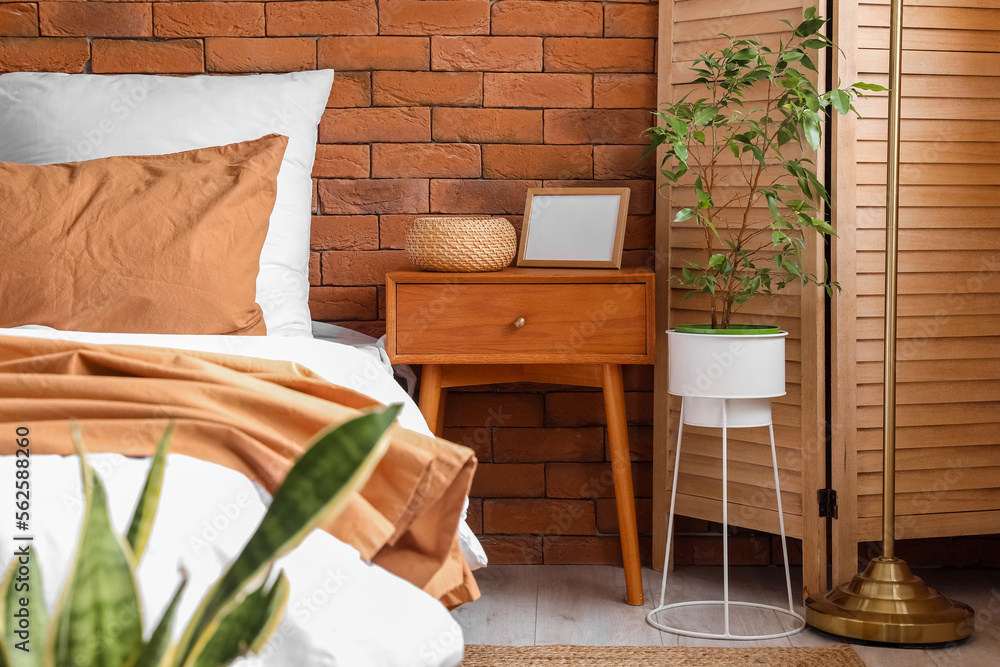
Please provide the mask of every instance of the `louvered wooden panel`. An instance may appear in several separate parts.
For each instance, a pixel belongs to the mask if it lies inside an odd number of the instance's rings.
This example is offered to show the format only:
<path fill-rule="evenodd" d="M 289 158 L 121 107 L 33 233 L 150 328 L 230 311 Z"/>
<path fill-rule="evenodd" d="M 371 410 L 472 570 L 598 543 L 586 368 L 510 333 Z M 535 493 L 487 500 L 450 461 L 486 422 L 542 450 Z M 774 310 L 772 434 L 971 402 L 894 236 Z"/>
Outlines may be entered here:
<path fill-rule="evenodd" d="M 905 3 L 901 166 L 897 414 L 897 538 L 1000 532 L 1000 324 L 1000 105 L 1000 8 L 994 0 L 912 0 Z M 833 327 L 834 480 L 841 502 L 841 517 L 834 525 L 834 580 L 845 581 L 857 570 L 857 542 L 880 539 L 885 156 L 887 97 L 883 94 L 857 104 L 864 120 L 838 121 L 835 128 L 834 168 L 836 207 L 835 271 L 845 291 L 836 298 Z M 837 40 L 846 53 L 834 63 L 841 80 L 887 82 L 889 0 L 840 0 L 837 4 Z"/>
<path fill-rule="evenodd" d="M 773 410 L 787 534 L 804 540 L 805 589 L 809 594 L 823 587 L 826 564 L 825 522 L 817 517 L 816 490 L 824 486 L 823 300 L 821 290 L 793 288 L 772 300 L 759 299 L 744 307 L 737 317 L 743 323 L 776 323 L 789 332 L 786 342 L 787 395 L 774 401 Z M 773 47 L 789 31 L 782 19 L 798 24 L 805 8 L 816 4 L 809 0 L 660 0 L 659 70 L 659 101 L 664 104 L 705 90 L 690 83 L 696 77 L 688 70 L 697 56 L 728 43 L 718 33 L 760 37 Z M 660 518 L 667 514 L 679 402 L 667 398 L 667 354 L 665 329 L 677 324 L 709 320 L 707 299 L 699 297 L 683 300 L 685 290 L 670 287 L 668 277 L 690 261 L 706 262 L 698 247 L 700 234 L 684 223 L 674 226 L 671 222 L 678 208 L 662 197 L 657 205 L 658 291 L 658 354 L 656 395 L 657 411 L 654 466 L 654 514 Z M 777 533 L 778 526 L 767 429 L 730 430 L 729 519 L 735 525 Z M 678 514 L 721 522 L 721 439 L 719 430 L 686 427 L 678 487 Z M 654 521 L 654 563 L 662 562 L 665 526 Z M 675 201 L 688 201 L 694 196 L 690 186 L 678 185 L 669 196 Z M 811 272 L 821 271 L 822 254 L 813 250 L 806 262 Z M 733 158 L 723 160 L 722 172 L 738 173 Z M 761 218 L 768 218 L 766 208 L 761 208 Z"/>

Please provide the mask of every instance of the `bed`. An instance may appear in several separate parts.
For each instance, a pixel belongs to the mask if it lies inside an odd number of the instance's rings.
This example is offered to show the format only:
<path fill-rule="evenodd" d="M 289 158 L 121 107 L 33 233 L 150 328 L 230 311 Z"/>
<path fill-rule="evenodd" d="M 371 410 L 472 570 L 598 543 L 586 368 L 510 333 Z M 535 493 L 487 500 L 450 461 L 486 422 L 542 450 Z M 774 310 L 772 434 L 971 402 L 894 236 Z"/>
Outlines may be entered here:
<path fill-rule="evenodd" d="M 84 413 L 83 433 L 116 433 L 114 446 L 90 446 L 92 463 L 107 485 L 115 524 L 123 529 L 149 464 L 148 445 L 124 447 L 121 424 L 161 424 L 168 416 L 106 395 L 169 380 L 156 373 L 199 364 L 216 368 L 247 392 L 266 385 L 279 393 L 304 392 L 304 409 L 292 404 L 284 418 L 287 434 L 312 429 L 324 415 L 344 416 L 366 403 L 404 403 L 396 436 L 403 454 L 424 451 L 423 468 L 397 490 L 391 473 L 367 485 L 382 484 L 380 503 L 362 493 L 328 531 L 317 530 L 279 563 L 289 577 L 292 595 L 281 627 L 262 653 L 239 663 L 261 665 L 438 666 L 459 664 L 462 654 L 462 632 L 439 599 L 452 606 L 479 595 L 469 573 L 486 559 L 464 521 L 462 504 L 475 459 L 434 438 L 374 339 L 310 320 L 307 306 L 311 172 L 318 124 L 332 83 L 332 71 L 246 77 L 113 77 L 21 73 L 0 75 L 0 244 L 0 372 L 0 424 L 16 425 L 20 405 L 40 423 L 64 424 Z M 235 555 L 265 511 L 271 491 L 297 450 L 287 444 L 267 466 L 238 451 L 239 429 L 229 427 L 215 457 L 179 445 L 169 458 L 160 515 L 139 573 L 146 617 L 159 618 L 183 566 L 191 577 L 177 619 L 182 622 L 228 559 Z M 33 527 L 51 610 L 66 572 L 79 524 L 80 470 L 74 456 L 33 455 Z M 407 568 L 407 553 L 461 559 L 461 571 L 435 563 Z M 1 456 L 0 479 L 13 477 L 12 456 Z M 434 487 L 423 506 L 413 498 Z M 0 539 L 11 540 L 11 528 L 1 525 Z M 12 510 L 13 498 L 3 497 L 0 506 Z M 318 406 L 330 394 L 344 400 Z"/>

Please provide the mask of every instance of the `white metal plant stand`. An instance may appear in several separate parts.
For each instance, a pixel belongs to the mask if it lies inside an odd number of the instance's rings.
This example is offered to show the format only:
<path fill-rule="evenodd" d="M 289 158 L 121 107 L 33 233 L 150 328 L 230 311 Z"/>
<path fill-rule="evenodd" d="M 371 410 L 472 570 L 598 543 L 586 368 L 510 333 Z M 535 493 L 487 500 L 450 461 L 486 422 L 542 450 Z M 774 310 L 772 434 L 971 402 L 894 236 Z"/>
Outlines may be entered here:
<path fill-rule="evenodd" d="M 661 589 L 659 605 L 647 614 L 647 621 L 658 629 L 680 635 L 709 639 L 736 640 L 765 640 L 785 637 L 803 631 L 806 620 L 794 610 L 771 408 L 771 396 L 784 395 L 783 333 L 772 337 L 754 337 L 770 348 L 760 352 L 748 350 L 722 337 L 669 333 L 670 337 L 672 367 L 670 382 L 670 393 L 682 396 L 676 448 Z M 787 608 L 761 603 L 729 600 L 728 522 L 728 429 L 761 427 L 768 427 L 769 434 L 788 602 Z M 665 604 L 683 431 L 685 425 L 722 428 L 722 496 L 724 571 L 722 600 L 698 600 Z M 734 606 L 767 609 L 792 618 L 796 621 L 795 627 L 787 631 L 758 635 L 732 634 L 730 627 L 730 608 Z M 724 631 L 720 633 L 697 632 L 667 625 L 656 620 L 656 615 L 666 610 L 701 606 L 724 606 Z M 738 395 L 748 387 L 740 381 L 734 383 L 714 371 L 714 366 L 724 365 L 726 371 L 734 369 L 752 374 L 758 371 L 765 357 L 772 357 L 780 362 L 780 376 L 771 375 L 764 382 L 758 374 L 754 395 Z M 694 377 L 710 379 L 696 389 L 689 380 Z M 705 350 L 692 348 L 692 344 L 705 346 Z"/>

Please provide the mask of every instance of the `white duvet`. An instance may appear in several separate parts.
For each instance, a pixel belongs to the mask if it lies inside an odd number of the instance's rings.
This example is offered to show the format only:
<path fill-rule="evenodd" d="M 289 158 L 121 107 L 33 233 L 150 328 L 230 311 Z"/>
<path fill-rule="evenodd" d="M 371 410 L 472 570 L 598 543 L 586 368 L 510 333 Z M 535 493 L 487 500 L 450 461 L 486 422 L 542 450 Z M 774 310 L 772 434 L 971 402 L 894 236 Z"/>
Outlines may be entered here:
<path fill-rule="evenodd" d="M 404 580 L 361 560 L 357 551 L 322 531 L 314 531 L 298 548 L 275 564 L 286 572 L 291 586 L 288 608 L 278 632 L 259 657 L 243 659 L 237 665 L 351 667 L 393 667 L 454 666 L 462 660 L 462 631 L 441 604 Z M 182 564 L 190 579 L 174 627 L 178 637 L 202 596 L 249 537 L 266 510 L 267 494 L 242 475 L 220 466 L 181 455 L 169 456 L 159 515 L 139 571 L 146 628 L 154 627 L 178 582 Z M 248 337 L 73 333 L 41 328 L 0 329 L 0 334 L 77 340 L 90 343 L 145 345 L 227 353 L 301 363 L 330 381 L 356 389 L 384 403 L 404 402 L 400 423 L 416 431 L 430 432 L 414 403 L 387 371 L 383 351 L 368 345 L 358 347 L 303 337 Z M 32 531 L 44 579 L 46 604 L 53 610 L 79 532 L 82 492 L 77 457 L 38 456 L 32 458 Z M 113 453 L 89 457 L 107 487 L 115 525 L 124 533 L 149 465 L 149 459 L 128 459 Z M 478 543 L 463 522 L 460 537 L 472 565 L 486 564 Z M 1 480 L 14 480 L 13 457 L 0 457 L 0 488 L 14 488 Z M 0 494 L 0 516 L 14 516 L 13 493 Z M 10 522 L 0 522 L 0 541 L 13 544 Z M 6 568 L 14 549 L 0 550 L 0 563 Z M 323 333 L 336 334 L 329 326 Z"/>

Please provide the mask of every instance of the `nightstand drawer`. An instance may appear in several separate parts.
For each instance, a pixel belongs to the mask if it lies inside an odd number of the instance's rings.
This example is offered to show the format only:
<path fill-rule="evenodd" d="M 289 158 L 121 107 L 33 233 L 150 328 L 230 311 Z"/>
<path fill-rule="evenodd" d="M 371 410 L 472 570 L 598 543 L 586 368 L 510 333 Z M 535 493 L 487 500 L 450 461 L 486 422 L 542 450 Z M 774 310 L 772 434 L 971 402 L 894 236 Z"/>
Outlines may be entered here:
<path fill-rule="evenodd" d="M 400 283 L 395 285 L 395 352 L 399 355 L 466 355 L 495 356 L 510 360 L 590 358 L 648 354 L 647 284 L 623 283 L 540 284 Z"/>

